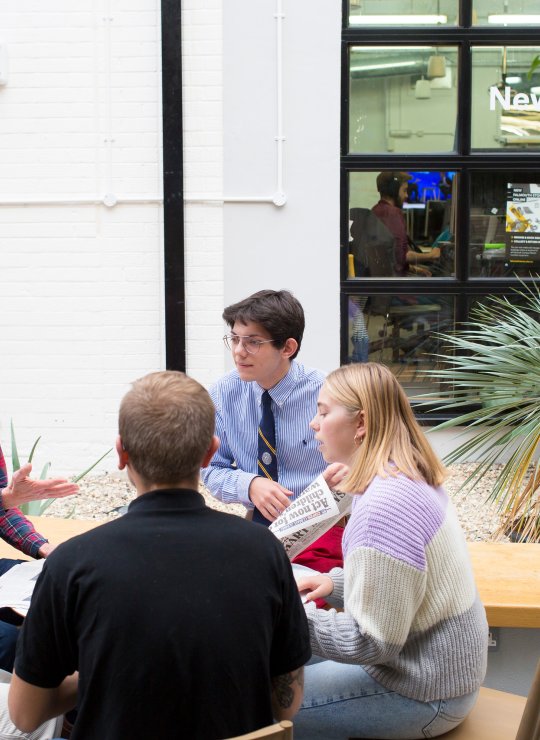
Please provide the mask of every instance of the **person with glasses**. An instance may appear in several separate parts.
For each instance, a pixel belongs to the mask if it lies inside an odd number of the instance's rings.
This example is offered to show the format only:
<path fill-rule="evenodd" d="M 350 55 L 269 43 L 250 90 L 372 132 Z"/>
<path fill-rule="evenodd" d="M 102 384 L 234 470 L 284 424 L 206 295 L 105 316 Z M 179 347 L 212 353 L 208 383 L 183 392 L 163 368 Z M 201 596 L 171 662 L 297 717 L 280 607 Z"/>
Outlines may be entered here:
<path fill-rule="evenodd" d="M 202 480 L 213 496 L 225 503 L 242 503 L 248 511 L 248 517 L 255 508 L 269 524 L 316 478 L 327 468 L 308 423 L 316 411 L 317 396 L 324 380 L 324 372 L 306 367 L 296 360 L 302 341 L 305 324 L 304 312 L 300 303 L 289 291 L 262 290 L 224 309 L 223 318 L 231 330 L 223 340 L 232 353 L 235 369 L 220 379 L 209 391 L 216 408 L 216 434 L 222 443 L 210 463 L 202 472 Z M 324 572 L 342 562 L 341 548 L 342 526 L 335 526 L 298 557 L 295 561 Z M 277 480 L 265 475 L 258 462 L 258 438 L 262 407 L 262 398 L 265 391 L 269 393 L 275 423 Z M 345 473 L 344 466 L 332 466 L 325 475 L 330 486 L 335 485 Z"/>

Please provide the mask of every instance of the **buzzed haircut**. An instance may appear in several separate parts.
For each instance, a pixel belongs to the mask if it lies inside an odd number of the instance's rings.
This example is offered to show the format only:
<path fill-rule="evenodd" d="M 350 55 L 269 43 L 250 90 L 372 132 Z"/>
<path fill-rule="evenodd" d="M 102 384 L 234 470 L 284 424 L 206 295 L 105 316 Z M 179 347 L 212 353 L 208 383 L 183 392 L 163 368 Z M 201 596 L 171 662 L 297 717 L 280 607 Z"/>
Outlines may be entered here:
<path fill-rule="evenodd" d="M 291 356 L 292 360 L 299 352 L 303 336 L 305 325 L 304 311 L 299 301 L 288 290 L 261 290 L 245 299 L 226 308 L 222 315 L 225 322 L 232 328 L 236 322 L 246 324 L 251 322 L 260 324 L 273 340 L 277 348 L 282 348 L 290 337 L 295 339 L 298 345 L 296 352 Z"/>
<path fill-rule="evenodd" d="M 207 391 L 200 383 L 180 372 L 174 371 L 163 371 L 149 374 L 135 381 L 121 402 L 119 414 L 119 432 L 123 445 L 129 456 L 129 461 L 135 470 L 146 482 L 159 483 L 173 483 L 193 477 L 199 469 L 203 458 L 210 446 L 215 427 L 215 408 Z"/>

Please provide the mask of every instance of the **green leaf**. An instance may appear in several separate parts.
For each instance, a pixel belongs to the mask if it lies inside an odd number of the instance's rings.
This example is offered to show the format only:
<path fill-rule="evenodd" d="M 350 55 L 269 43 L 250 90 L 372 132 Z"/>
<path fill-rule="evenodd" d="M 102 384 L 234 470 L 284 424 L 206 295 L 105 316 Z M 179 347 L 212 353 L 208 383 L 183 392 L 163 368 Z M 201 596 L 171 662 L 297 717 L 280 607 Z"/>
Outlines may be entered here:
<path fill-rule="evenodd" d="M 32 447 L 28 460 L 29 463 L 31 463 L 36 449 L 37 445 L 41 438 L 41 436 L 39 436 L 35 441 Z"/>
<path fill-rule="evenodd" d="M 15 435 L 13 420 L 11 418 L 11 439 L 12 461 L 12 467 L 13 471 L 20 470 L 20 464 L 16 442 Z"/>
<path fill-rule="evenodd" d="M 497 501 L 504 516 L 516 516 L 515 505 L 519 502 L 519 519 L 535 507 L 535 517 L 539 515 L 538 493 L 540 486 L 531 475 L 535 472 L 534 461 L 540 447 L 540 285 L 521 281 L 521 288 L 514 290 L 522 305 L 514 305 L 507 297 L 490 296 L 471 310 L 470 319 L 453 333 L 437 335 L 445 345 L 446 355 L 436 354 L 438 367 L 426 373 L 441 383 L 441 390 L 423 396 L 423 405 L 429 405 L 431 410 L 462 412 L 433 428 L 439 430 L 462 426 L 467 427 L 462 434 L 470 436 L 471 428 L 475 430 L 474 436 L 463 441 L 444 460 L 448 464 L 475 459 L 479 462 L 463 485 L 476 486 L 500 458 L 505 459 L 490 492 L 489 499 Z M 540 66 L 540 54 L 535 60 L 535 68 Z"/>
<path fill-rule="evenodd" d="M 44 466 L 41 472 L 40 477 L 41 480 L 45 480 L 48 477 L 51 464 L 50 462 L 47 462 Z"/>
<path fill-rule="evenodd" d="M 529 69 L 527 73 L 527 79 L 530 81 L 534 72 L 540 65 L 540 55 L 536 55 L 532 61 Z"/>
<path fill-rule="evenodd" d="M 106 452 L 96 461 L 88 468 L 83 472 L 73 478 L 73 482 L 77 483 L 79 481 L 91 471 L 95 467 L 108 455 L 109 455 L 114 448 L 111 448 Z"/>

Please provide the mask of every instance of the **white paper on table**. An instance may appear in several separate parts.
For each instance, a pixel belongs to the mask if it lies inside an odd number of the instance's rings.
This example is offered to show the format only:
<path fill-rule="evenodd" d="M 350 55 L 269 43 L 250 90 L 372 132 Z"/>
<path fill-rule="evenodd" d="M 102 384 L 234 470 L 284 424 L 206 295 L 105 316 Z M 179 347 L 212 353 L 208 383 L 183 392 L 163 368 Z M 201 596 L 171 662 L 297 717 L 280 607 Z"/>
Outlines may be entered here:
<path fill-rule="evenodd" d="M 41 572 L 45 559 L 40 559 L 19 564 L 13 567 L 0 577 L 0 608 L 10 608 L 25 617 L 29 608 L 32 595 L 36 581 Z"/>

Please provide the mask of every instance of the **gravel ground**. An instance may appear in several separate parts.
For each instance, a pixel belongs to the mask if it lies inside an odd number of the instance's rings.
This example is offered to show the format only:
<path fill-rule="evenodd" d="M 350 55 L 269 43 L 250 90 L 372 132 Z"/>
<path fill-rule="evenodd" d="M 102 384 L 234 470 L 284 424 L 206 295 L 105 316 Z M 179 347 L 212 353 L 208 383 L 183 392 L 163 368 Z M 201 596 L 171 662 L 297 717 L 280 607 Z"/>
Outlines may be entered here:
<path fill-rule="evenodd" d="M 46 512 L 46 516 L 62 517 L 71 515 L 79 519 L 109 520 L 119 516 L 117 509 L 128 504 L 134 496 L 134 490 L 126 478 L 118 473 L 108 473 L 97 476 L 88 476 L 79 483 L 80 491 L 79 496 L 56 501 Z M 497 471 L 495 467 L 487 474 L 481 484 L 475 487 L 474 491 L 460 489 L 462 485 L 474 468 L 475 464 L 462 464 L 449 467 L 450 475 L 446 483 L 446 489 L 452 496 L 468 541 L 484 541 L 492 539 L 499 523 L 499 516 L 495 505 L 486 503 Z M 224 505 L 212 498 L 207 492 L 202 490 L 208 505 L 214 508 L 234 514 L 243 515 L 245 510 L 241 505 Z"/>

